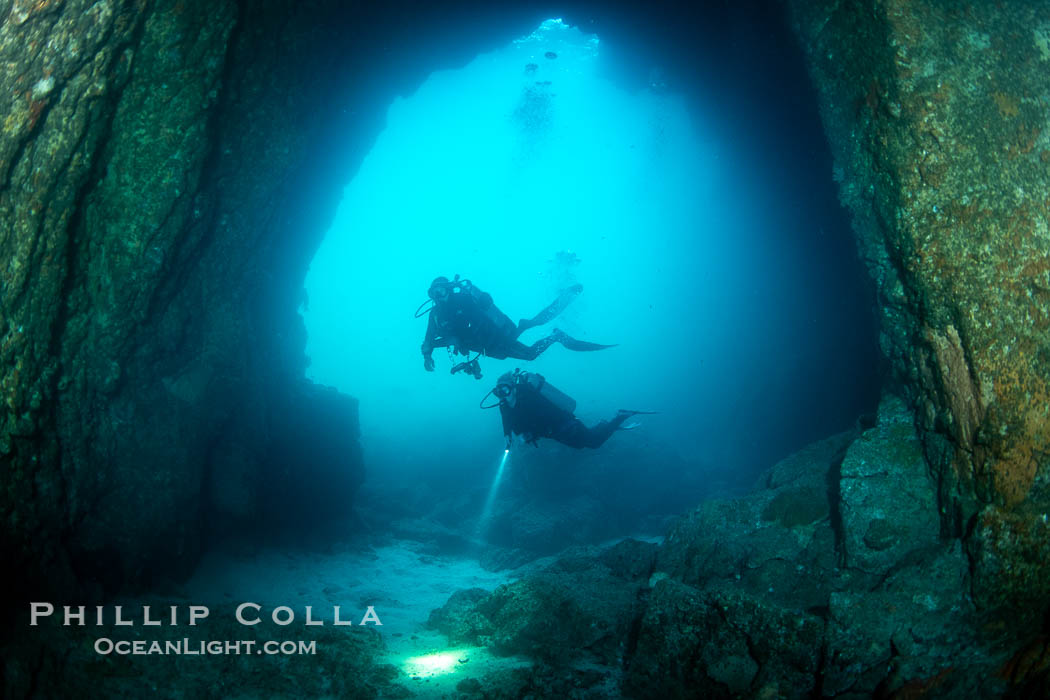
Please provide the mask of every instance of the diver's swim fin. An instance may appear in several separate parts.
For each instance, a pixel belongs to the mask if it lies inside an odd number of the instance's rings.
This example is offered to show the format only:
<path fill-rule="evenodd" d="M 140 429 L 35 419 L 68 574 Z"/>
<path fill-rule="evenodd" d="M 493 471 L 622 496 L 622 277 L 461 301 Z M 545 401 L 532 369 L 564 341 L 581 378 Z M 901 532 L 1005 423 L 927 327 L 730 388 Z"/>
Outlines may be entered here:
<path fill-rule="evenodd" d="M 637 422 L 633 422 L 625 425 L 621 425 L 618 429 L 619 430 L 627 431 L 635 429 L 641 426 L 641 424 Z"/>
<path fill-rule="evenodd" d="M 558 296 L 556 300 L 542 310 L 531 319 L 521 319 L 518 324 L 517 331 L 519 335 L 530 328 L 546 324 L 555 318 L 582 292 L 583 288 L 582 284 L 575 284 L 566 289 Z"/>
<path fill-rule="evenodd" d="M 624 409 L 619 409 L 618 413 L 623 414 L 627 414 L 628 416 L 639 415 L 652 415 L 659 414 L 659 411 L 628 410 Z"/>
<path fill-rule="evenodd" d="M 616 344 L 606 345 L 577 340 L 556 328 L 552 334 L 556 341 L 569 350 L 578 351 L 596 351 L 611 348 L 616 346 Z"/>

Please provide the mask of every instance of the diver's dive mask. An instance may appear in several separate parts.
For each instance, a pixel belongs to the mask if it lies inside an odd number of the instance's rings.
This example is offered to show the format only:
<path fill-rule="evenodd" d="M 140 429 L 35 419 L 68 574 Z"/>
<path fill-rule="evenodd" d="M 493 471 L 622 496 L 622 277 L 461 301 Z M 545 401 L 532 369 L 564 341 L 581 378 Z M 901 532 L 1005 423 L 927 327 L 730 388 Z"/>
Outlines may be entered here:
<path fill-rule="evenodd" d="M 471 284 L 469 280 L 461 280 L 458 274 L 450 281 L 444 277 L 439 277 L 434 280 L 428 290 L 428 296 L 436 302 L 442 302 L 448 299 L 451 295 L 461 293 L 467 290 Z"/>
<path fill-rule="evenodd" d="M 444 301 L 448 297 L 451 284 L 447 278 L 443 277 L 437 277 L 432 283 L 428 291 L 428 297 L 436 302 Z"/>
<path fill-rule="evenodd" d="M 513 408 L 516 404 L 516 395 L 515 386 L 517 382 L 518 376 L 517 372 L 507 372 L 500 376 L 495 387 L 481 400 L 481 408 L 494 408 L 500 405 L 505 404 Z M 495 396 L 498 402 L 486 406 L 485 401 L 489 395 Z"/>
<path fill-rule="evenodd" d="M 516 406 L 517 392 L 516 390 L 520 375 L 520 369 L 513 372 L 507 372 L 500 376 L 495 387 L 492 391 L 493 395 L 499 399 L 501 403 L 505 403 L 512 408 Z"/>

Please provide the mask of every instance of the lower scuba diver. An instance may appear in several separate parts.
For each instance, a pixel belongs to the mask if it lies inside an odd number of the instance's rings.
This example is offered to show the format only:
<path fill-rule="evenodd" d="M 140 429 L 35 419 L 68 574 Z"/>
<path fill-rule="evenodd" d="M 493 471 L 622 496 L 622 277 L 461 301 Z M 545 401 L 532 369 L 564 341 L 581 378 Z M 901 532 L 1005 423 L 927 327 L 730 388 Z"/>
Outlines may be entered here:
<path fill-rule="evenodd" d="M 515 435 L 520 435 L 528 443 L 537 445 L 540 438 L 552 439 L 573 448 L 599 448 L 616 430 L 628 430 L 638 427 L 637 423 L 623 425 L 631 416 L 655 412 L 620 410 L 611 420 L 603 420 L 589 428 L 574 415 L 576 401 L 554 387 L 541 374 L 518 371 L 504 373 L 499 379 L 495 388 L 482 399 L 481 408 L 499 408 L 508 450 Z M 498 403 L 484 404 L 490 394 L 498 398 Z"/>
<path fill-rule="evenodd" d="M 427 330 L 421 347 L 426 371 L 434 371 L 433 350 L 438 347 L 448 347 L 451 353 L 467 356 L 467 360 L 452 367 L 452 374 L 463 371 L 481 380 L 481 373 L 478 358 L 483 355 L 497 359 L 511 358 L 532 361 L 554 343 L 559 343 L 571 351 L 593 351 L 605 349 L 613 346 L 580 341 L 556 328 L 547 336 L 528 346 L 518 340 L 520 335 L 531 328 L 546 324 L 560 314 L 582 291 L 582 285 L 572 285 L 561 293 L 556 300 L 530 319 L 522 319 L 516 324 L 496 307 L 490 295 L 457 275 L 451 281 L 444 277 L 438 277 L 432 282 L 428 292 L 430 307 L 425 308 L 427 301 L 417 309 L 416 317 L 429 313 Z M 471 351 L 478 354 L 470 358 Z"/>

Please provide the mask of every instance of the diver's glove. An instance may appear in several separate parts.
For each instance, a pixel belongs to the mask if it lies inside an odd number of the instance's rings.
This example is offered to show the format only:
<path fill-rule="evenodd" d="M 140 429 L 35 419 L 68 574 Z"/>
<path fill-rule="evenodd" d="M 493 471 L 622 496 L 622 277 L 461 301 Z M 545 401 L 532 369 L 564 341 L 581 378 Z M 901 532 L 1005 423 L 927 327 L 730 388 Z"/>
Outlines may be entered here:
<path fill-rule="evenodd" d="M 424 367 L 425 371 L 432 372 L 435 368 L 435 363 L 433 357 L 429 355 L 424 355 Z"/>

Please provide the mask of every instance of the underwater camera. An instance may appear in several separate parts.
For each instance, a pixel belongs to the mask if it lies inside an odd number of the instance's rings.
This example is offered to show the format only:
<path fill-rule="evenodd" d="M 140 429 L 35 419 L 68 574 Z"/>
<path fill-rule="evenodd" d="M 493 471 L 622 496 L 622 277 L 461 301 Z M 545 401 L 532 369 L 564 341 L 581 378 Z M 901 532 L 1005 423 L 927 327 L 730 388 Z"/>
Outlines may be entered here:
<path fill-rule="evenodd" d="M 482 373 L 477 358 L 476 358 L 456 364 L 451 369 L 451 374 L 455 374 L 462 371 L 469 375 L 473 376 L 478 380 L 482 379 Z"/>

